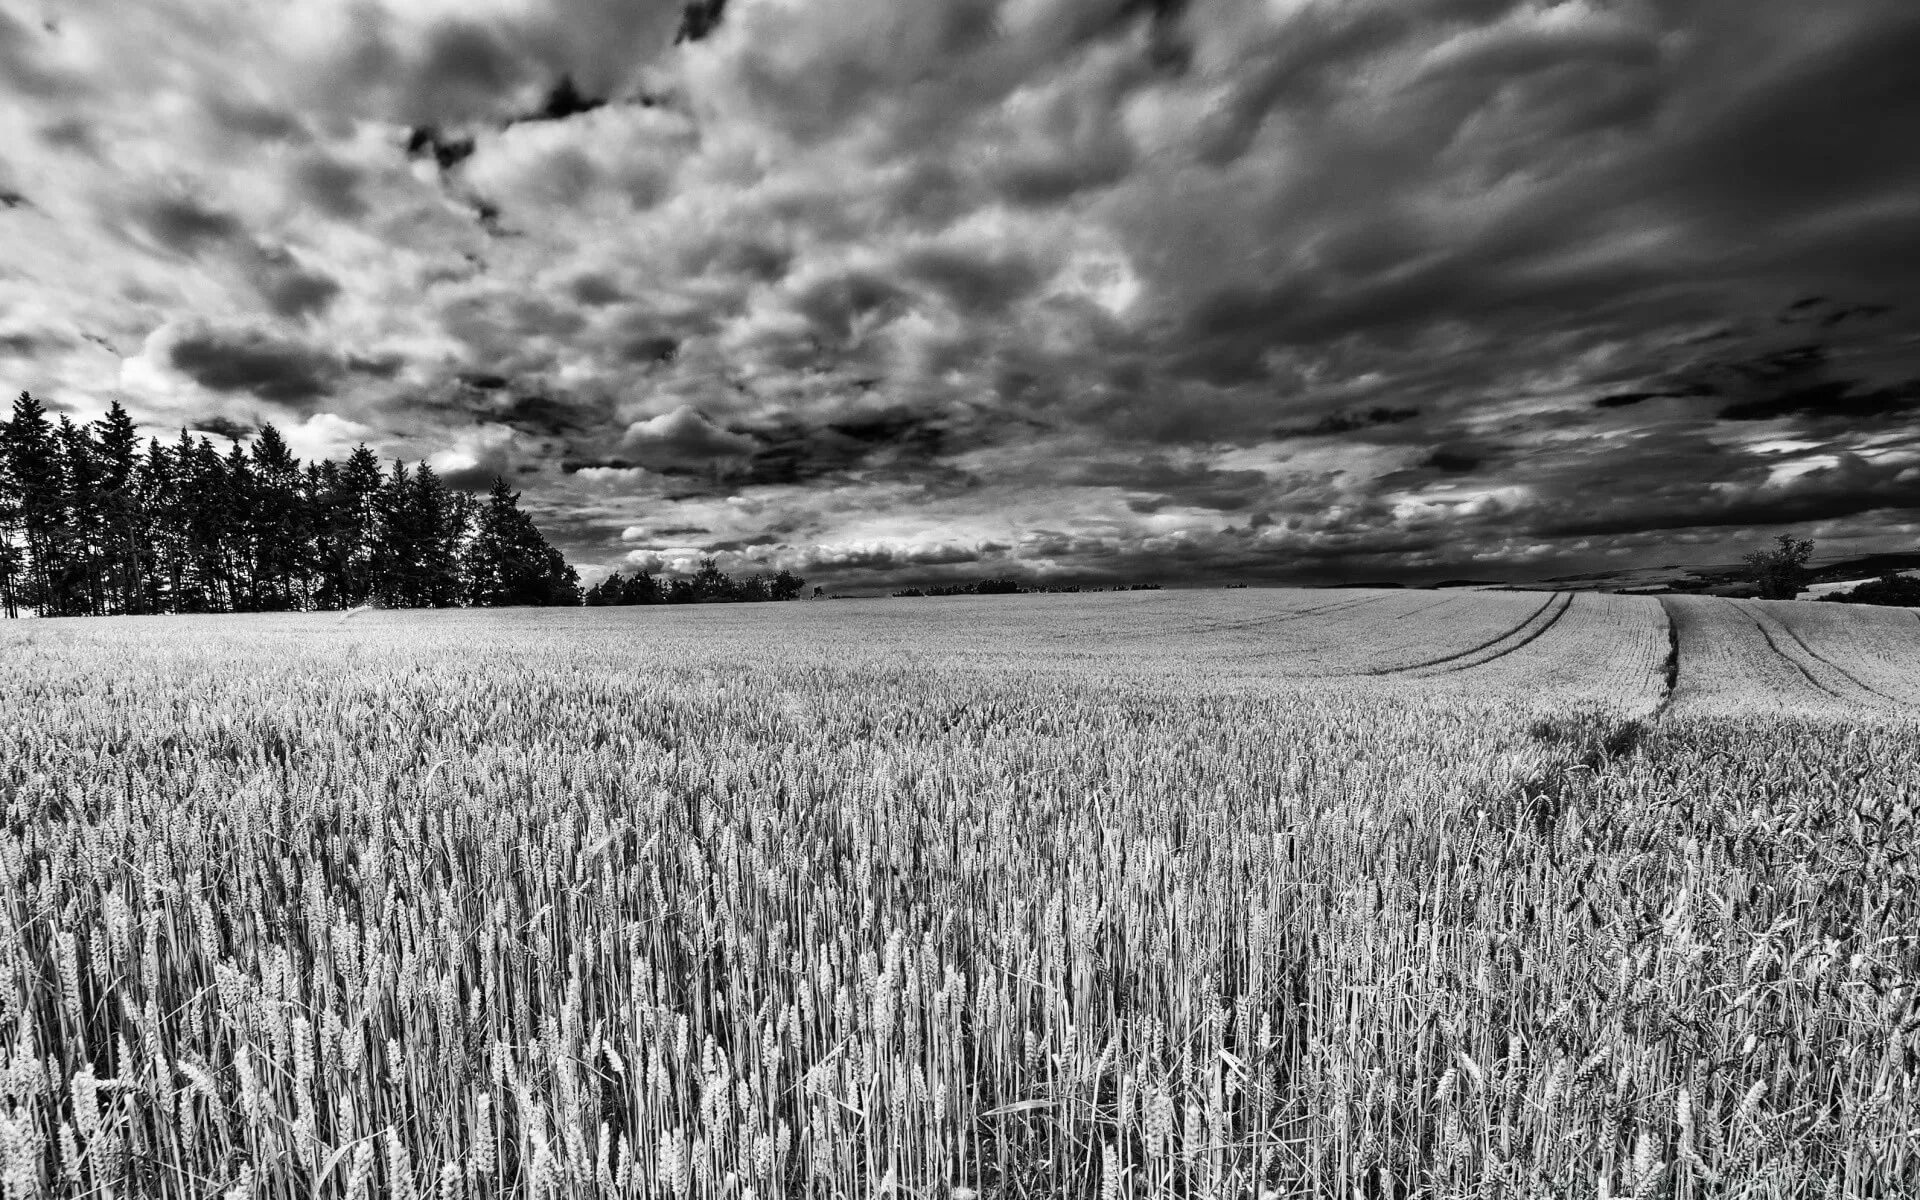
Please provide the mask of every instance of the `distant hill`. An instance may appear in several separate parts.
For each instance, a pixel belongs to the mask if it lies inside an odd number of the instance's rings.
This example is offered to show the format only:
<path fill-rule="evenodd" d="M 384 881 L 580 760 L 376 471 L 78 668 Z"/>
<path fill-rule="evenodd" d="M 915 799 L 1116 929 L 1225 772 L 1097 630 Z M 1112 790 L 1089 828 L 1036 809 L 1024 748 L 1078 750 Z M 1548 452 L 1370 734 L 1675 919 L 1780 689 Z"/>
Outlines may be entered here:
<path fill-rule="evenodd" d="M 1552 577 L 1512 586 L 1534 590 L 1605 591 L 1650 595 L 1671 594 L 1744 595 L 1753 590 L 1740 563 L 1727 563 L 1688 567 L 1677 565 L 1579 573 Z M 1812 567 L 1808 582 L 1814 586 L 1875 578 L 1892 571 L 1920 569 L 1920 552 L 1892 552 L 1832 560 Z"/>

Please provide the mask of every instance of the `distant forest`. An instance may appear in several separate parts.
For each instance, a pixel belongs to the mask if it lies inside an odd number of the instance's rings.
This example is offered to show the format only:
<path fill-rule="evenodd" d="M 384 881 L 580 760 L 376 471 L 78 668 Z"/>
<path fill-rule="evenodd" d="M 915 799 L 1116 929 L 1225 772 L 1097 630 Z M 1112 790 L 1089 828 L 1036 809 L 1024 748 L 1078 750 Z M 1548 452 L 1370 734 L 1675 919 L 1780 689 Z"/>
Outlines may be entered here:
<path fill-rule="evenodd" d="M 142 448 L 132 420 L 117 402 L 98 423 L 53 422 L 32 395 L 22 392 L 0 431 L 0 611 L 10 618 L 29 611 L 45 616 L 350 609 L 369 604 L 397 607 L 577 605 L 582 599 L 577 575 L 518 506 L 518 496 L 498 480 L 483 500 L 447 486 L 425 462 L 410 468 L 397 460 L 389 470 L 363 445 L 341 462 L 301 463 L 272 425 L 222 455 L 207 438 L 182 433 L 171 446 L 152 438 Z"/>
<path fill-rule="evenodd" d="M 977 595 L 1048 594 L 1096 593 L 1103 591 L 1161 591 L 1161 585 L 1157 583 L 1143 583 L 1115 585 L 1109 588 L 1075 585 L 1025 585 L 1013 578 L 997 577 L 974 582 L 931 586 L 924 588 L 912 587 L 892 592 L 894 598 L 913 598 Z"/>
<path fill-rule="evenodd" d="M 739 578 L 730 576 L 718 568 L 715 558 L 703 558 L 694 575 L 663 579 L 643 570 L 627 577 L 616 571 L 588 590 L 584 602 L 591 607 L 663 604 L 782 601 L 800 599 L 805 581 L 788 570 Z"/>

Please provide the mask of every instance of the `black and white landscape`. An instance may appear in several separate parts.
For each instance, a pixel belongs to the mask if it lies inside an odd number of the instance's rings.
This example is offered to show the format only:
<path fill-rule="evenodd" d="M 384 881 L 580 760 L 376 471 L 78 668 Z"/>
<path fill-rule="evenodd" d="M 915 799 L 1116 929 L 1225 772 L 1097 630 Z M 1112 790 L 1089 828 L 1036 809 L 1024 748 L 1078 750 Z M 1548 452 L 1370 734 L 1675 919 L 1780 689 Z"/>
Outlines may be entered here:
<path fill-rule="evenodd" d="M 899 1200 L 1893 1197 L 1920 1191 L 1920 69 L 1920 6 L 1882 0 L 0 0 L 0 596 L 0 1198 Z"/>

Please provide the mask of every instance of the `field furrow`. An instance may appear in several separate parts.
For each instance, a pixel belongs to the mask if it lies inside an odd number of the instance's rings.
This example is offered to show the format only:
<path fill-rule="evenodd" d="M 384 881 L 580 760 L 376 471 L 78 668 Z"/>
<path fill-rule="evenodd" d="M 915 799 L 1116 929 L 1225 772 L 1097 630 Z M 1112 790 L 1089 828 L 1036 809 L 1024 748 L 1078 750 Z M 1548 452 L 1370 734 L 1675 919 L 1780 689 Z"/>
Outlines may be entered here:
<path fill-rule="evenodd" d="M 1526 699 L 1544 708 L 1561 707 L 1611 711 L 1621 717 L 1644 717 L 1657 710 L 1666 693 L 1664 670 L 1667 646 L 1667 623 L 1659 604 L 1653 598 L 1592 593 L 1568 593 L 1549 618 L 1535 624 L 1524 634 L 1471 657 L 1434 669 L 1380 679 L 1381 686 L 1410 686 L 1418 681 L 1429 690 L 1488 691 Z"/>
<path fill-rule="evenodd" d="M 1793 667 L 1809 684 L 1837 700 L 1846 701 L 1852 698 L 1847 692 L 1834 686 L 1821 677 L 1828 673 L 1811 669 L 1809 664 L 1783 647 L 1783 639 L 1776 637 L 1772 628 L 1755 613 L 1749 611 L 1743 614 L 1753 625 L 1772 652 Z"/>
<path fill-rule="evenodd" d="M 1502 627 L 1490 636 L 1465 648 L 1447 654 L 1425 658 L 1413 662 L 1369 667 L 1356 673 L 1378 676 L 1404 674 L 1464 659 L 1522 636 L 1538 622 L 1553 619 L 1550 612 L 1562 598 L 1560 593 L 1551 593 L 1516 624 Z M 1497 622 L 1508 614 L 1506 605 L 1489 604 L 1482 601 L 1483 613 Z M 1449 633 L 1455 632 L 1460 626 L 1456 623 Z"/>
<path fill-rule="evenodd" d="M 1527 623 L 1490 643 L 1471 651 L 1446 657 L 1408 670 L 1444 674 L 1468 669 L 1498 660 L 1527 646 L 1551 630 L 1566 616 L 1575 599 L 1575 593 L 1557 593 Z"/>
<path fill-rule="evenodd" d="M 1868 704 L 1900 704 L 1898 698 L 1882 692 L 1844 666 L 1814 649 L 1800 633 L 1774 613 L 1755 604 L 1748 615 L 1760 627 L 1770 646 L 1801 668 L 1817 685 L 1839 699 Z"/>
<path fill-rule="evenodd" d="M 1754 602 L 1695 596 L 1662 597 L 1674 624 L 1679 648 L 1679 672 L 1670 708 L 1672 714 L 1741 716 L 1787 713 L 1842 715 L 1885 706 L 1883 698 L 1849 684 L 1837 671 L 1801 653 L 1791 640 L 1765 625 Z"/>
<path fill-rule="evenodd" d="M 1783 635 L 1799 656 L 1862 692 L 1894 706 L 1920 706 L 1920 611 L 1872 606 L 1776 602 L 1758 602 L 1752 607 Z"/>

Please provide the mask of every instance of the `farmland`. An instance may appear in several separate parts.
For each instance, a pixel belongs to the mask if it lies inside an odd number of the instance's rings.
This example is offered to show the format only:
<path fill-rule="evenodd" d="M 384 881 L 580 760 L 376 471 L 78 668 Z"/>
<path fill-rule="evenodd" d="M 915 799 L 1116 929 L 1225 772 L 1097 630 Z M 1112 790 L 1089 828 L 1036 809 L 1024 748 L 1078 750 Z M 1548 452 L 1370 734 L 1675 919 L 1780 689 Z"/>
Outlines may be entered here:
<path fill-rule="evenodd" d="M 1893 1196 L 1920 1190 L 1920 883 L 1911 857 L 1920 770 L 1920 621 L 1912 610 L 1565 593 L 1273 590 L 891 600 L 769 606 L 29 621 L 1 624 L 0 1195 L 162 1196 L 1182 1197 Z"/>

